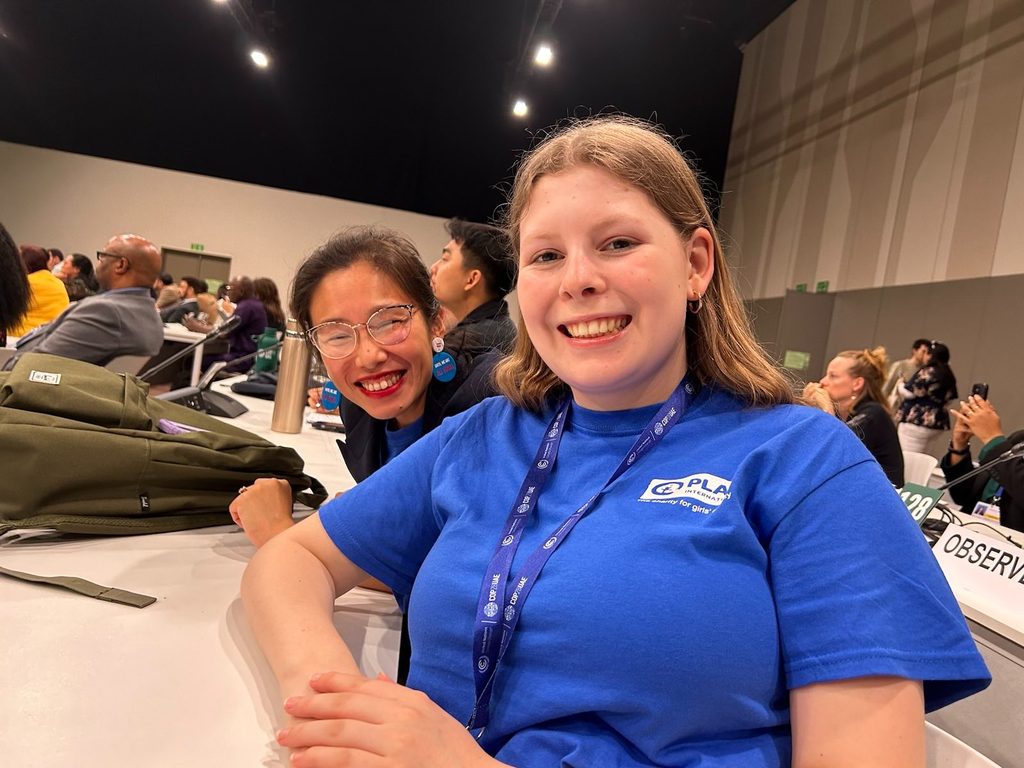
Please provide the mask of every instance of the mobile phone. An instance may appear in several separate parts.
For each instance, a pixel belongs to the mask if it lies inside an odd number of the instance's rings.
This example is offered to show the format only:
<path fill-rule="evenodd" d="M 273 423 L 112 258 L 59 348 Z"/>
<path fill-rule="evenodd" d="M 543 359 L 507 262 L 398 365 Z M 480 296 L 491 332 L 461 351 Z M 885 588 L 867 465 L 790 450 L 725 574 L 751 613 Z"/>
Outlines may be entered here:
<path fill-rule="evenodd" d="M 334 432 L 345 433 L 345 428 L 343 424 L 330 422 L 318 421 L 310 422 L 310 426 L 315 429 Z"/>
<path fill-rule="evenodd" d="M 989 384 L 980 382 L 972 384 L 971 394 L 987 400 L 989 392 Z"/>

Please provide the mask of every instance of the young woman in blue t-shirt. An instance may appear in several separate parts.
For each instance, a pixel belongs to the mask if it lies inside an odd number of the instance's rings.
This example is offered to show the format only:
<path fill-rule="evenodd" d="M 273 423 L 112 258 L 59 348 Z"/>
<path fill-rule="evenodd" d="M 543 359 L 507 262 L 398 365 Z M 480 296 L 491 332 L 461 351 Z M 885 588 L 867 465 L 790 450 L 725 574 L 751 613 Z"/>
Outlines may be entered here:
<path fill-rule="evenodd" d="M 794 404 L 790 386 L 754 340 L 722 254 L 718 236 L 694 174 L 667 138 L 646 124 L 624 118 L 600 118 L 570 125 L 526 156 L 511 192 L 506 224 L 519 255 L 520 332 L 515 351 L 495 371 L 504 398 L 493 398 L 441 425 L 369 479 L 259 550 L 246 572 L 241 590 L 251 625 L 281 686 L 288 723 L 277 735 L 297 766 L 785 766 L 921 766 L 924 761 L 923 712 L 984 688 L 989 677 L 931 553 L 875 461 L 845 425 L 816 410 Z M 331 622 L 333 601 L 369 574 L 411 596 L 412 667 L 408 687 L 362 676 Z M 857 532 L 834 522 L 860 519 Z"/>

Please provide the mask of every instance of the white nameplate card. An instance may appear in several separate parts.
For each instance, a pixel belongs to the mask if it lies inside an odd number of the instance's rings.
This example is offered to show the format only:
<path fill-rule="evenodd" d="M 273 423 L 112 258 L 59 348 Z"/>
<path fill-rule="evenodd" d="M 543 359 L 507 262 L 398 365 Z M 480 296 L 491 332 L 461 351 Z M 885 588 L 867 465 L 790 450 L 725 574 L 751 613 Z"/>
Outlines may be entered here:
<path fill-rule="evenodd" d="M 1016 615 L 1024 615 L 1024 550 L 1005 540 L 982 533 L 972 532 L 970 528 L 950 524 L 932 549 L 950 583 L 957 588 L 983 594 L 1005 606 Z"/>

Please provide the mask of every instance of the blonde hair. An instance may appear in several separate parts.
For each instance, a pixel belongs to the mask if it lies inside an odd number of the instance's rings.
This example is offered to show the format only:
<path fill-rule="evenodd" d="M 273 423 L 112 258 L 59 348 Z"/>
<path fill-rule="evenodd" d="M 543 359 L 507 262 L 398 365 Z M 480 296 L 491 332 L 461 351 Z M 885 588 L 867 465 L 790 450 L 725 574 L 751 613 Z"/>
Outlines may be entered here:
<path fill-rule="evenodd" d="M 730 275 L 719 238 L 697 176 L 666 134 L 647 122 L 623 116 L 606 116 L 570 122 L 528 153 L 519 166 L 504 214 L 504 224 L 518 257 L 521 221 L 528 207 L 533 187 L 540 177 L 583 165 L 598 167 L 644 191 L 686 240 L 699 227 L 707 228 L 713 239 L 715 258 L 714 273 L 698 313 L 688 314 L 685 329 L 687 368 L 704 384 L 712 383 L 731 392 L 753 407 L 794 402 L 793 386 L 756 341 L 744 307 Z M 565 393 L 567 388 L 538 355 L 520 318 L 516 347 L 497 367 L 493 378 L 498 389 L 517 405 L 539 412 L 549 399 Z"/>
<path fill-rule="evenodd" d="M 873 400 L 882 405 L 891 414 L 891 409 L 883 390 L 888 374 L 889 363 L 887 353 L 884 347 L 879 346 L 872 349 L 846 350 L 838 353 L 837 357 L 852 360 L 849 372 L 851 376 L 864 378 L 865 387 L 856 401 Z"/>

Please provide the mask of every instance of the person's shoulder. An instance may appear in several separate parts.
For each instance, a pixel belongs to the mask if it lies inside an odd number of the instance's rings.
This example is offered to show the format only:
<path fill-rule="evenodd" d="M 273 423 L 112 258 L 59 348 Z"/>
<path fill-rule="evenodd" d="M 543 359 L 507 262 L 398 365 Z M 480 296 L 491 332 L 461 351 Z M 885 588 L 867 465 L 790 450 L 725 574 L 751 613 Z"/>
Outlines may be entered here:
<path fill-rule="evenodd" d="M 713 387 L 710 392 L 702 392 L 690 417 L 701 431 L 712 431 L 718 435 L 727 436 L 738 444 L 750 445 L 754 451 L 759 447 L 765 450 L 787 452 L 809 445 L 828 443 L 855 450 L 861 444 L 847 425 L 835 416 L 808 405 L 794 403 L 752 407 L 734 394 Z"/>

